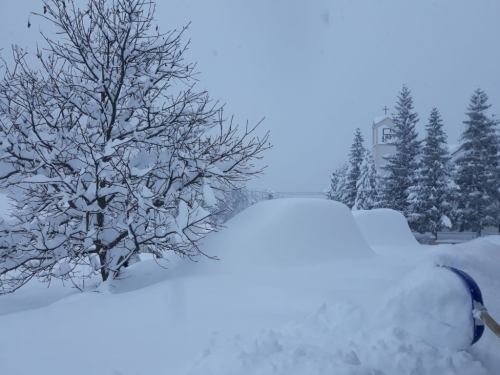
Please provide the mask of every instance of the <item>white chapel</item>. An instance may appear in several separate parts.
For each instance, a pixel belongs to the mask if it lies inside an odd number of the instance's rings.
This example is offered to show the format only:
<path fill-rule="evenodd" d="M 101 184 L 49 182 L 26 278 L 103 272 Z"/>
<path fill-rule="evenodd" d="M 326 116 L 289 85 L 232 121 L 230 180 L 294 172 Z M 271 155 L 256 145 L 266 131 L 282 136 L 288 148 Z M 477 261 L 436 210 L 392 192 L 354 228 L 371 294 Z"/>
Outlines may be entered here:
<path fill-rule="evenodd" d="M 392 144 L 394 137 L 393 129 L 394 125 L 392 118 L 386 115 L 387 116 L 377 117 L 373 118 L 372 131 L 372 154 L 375 160 L 378 172 L 384 175 L 388 173 L 380 168 L 388 162 L 383 157 L 396 151 L 395 145 Z M 451 158 L 454 161 L 463 154 L 464 150 L 461 144 L 448 144 L 447 146 L 449 150 Z"/>
<path fill-rule="evenodd" d="M 380 168 L 386 163 L 386 160 L 382 157 L 388 154 L 395 152 L 395 146 L 391 142 L 393 135 L 393 128 L 394 124 L 390 116 L 383 116 L 374 118 L 372 128 L 372 153 L 376 163 L 378 170 L 383 176 L 386 172 Z"/>

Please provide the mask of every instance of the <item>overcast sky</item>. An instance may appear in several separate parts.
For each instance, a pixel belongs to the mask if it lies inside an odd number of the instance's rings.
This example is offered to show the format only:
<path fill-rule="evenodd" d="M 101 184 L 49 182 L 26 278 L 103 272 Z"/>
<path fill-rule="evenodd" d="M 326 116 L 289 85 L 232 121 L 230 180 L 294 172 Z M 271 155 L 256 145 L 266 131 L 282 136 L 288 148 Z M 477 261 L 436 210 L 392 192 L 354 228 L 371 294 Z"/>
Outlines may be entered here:
<path fill-rule="evenodd" d="M 450 143 L 457 143 L 463 128 L 464 115 L 472 92 L 479 86 L 489 94 L 492 113 L 500 113 L 500 0 L 190 0 L 160 0 L 158 4 L 156 17 L 162 31 L 181 27 L 191 21 L 186 37 L 192 40 L 187 59 L 198 64 L 200 89 L 209 89 L 212 97 L 226 104 L 226 114 L 234 114 L 238 123 L 255 123 L 265 116 L 261 131 L 269 130 L 274 148 L 266 154 L 265 161 L 268 167 L 264 176 L 250 183 L 251 187 L 272 189 L 276 191 L 321 191 L 328 186 L 330 172 L 347 159 L 355 128 L 360 127 L 365 139 L 365 146 L 371 146 L 371 125 L 374 117 L 383 115 L 382 107 L 386 106 L 393 110 L 397 95 L 403 84 L 407 84 L 413 93 L 414 105 L 420 116 L 418 131 L 424 138 L 424 127 L 432 107 L 436 105 L 441 112 Z M 7 56 L 11 44 L 16 43 L 34 50 L 41 22 L 31 17 L 32 28 L 26 28 L 29 12 L 43 9 L 42 0 L 0 0 L 0 25 L 2 54 Z"/>

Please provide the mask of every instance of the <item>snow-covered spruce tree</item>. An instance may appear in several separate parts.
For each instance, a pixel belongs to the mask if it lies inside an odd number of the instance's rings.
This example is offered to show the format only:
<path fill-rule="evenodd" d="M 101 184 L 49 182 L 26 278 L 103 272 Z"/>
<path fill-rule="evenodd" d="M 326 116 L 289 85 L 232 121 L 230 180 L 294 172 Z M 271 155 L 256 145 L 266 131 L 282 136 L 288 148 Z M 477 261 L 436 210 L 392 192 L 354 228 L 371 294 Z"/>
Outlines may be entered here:
<path fill-rule="evenodd" d="M 420 233 L 431 232 L 436 238 L 437 232 L 446 227 L 451 228 L 452 206 L 456 192 L 456 186 L 453 177 L 453 173 L 446 141 L 446 135 L 443 129 L 443 125 L 439 111 L 434 107 L 431 112 L 426 129 L 427 133 L 422 150 L 419 168 L 416 174 L 417 184 L 409 188 L 410 213 L 407 218 L 411 228 Z"/>
<path fill-rule="evenodd" d="M 377 207 L 380 176 L 377 170 L 375 160 L 370 150 L 366 149 L 365 152 L 363 161 L 360 168 L 360 175 L 356 187 L 356 198 L 353 210 L 370 210 Z"/>
<path fill-rule="evenodd" d="M 361 132 L 358 127 L 355 132 L 353 143 L 351 146 L 349 157 L 349 168 L 348 173 L 346 177 L 345 196 L 345 203 L 351 210 L 355 203 L 357 192 L 357 183 L 359 179 L 360 175 L 360 170 L 363 160 L 365 153 L 365 149 L 363 145 L 363 138 Z"/>
<path fill-rule="evenodd" d="M 384 158 L 388 161 L 383 168 L 389 173 L 382 179 L 383 185 L 381 192 L 381 203 L 382 207 L 394 209 L 402 213 L 408 218 L 409 213 L 408 190 L 410 187 L 416 184 L 415 173 L 418 167 L 418 156 L 420 152 L 420 143 L 417 139 L 418 134 L 415 129 L 416 124 L 418 121 L 418 114 L 413 111 L 413 102 L 410 90 L 404 85 L 398 97 L 396 107 L 396 112 L 392 114 L 393 124 L 393 143 L 396 148 L 394 153 Z"/>
<path fill-rule="evenodd" d="M 54 40 L 43 33 L 47 46 L 36 53 L 42 69 L 32 70 L 27 63 L 29 56 L 20 47 L 13 47 L 15 66 L 9 69 L 0 85 L 1 144 L 0 149 L 0 186 L 15 203 L 15 217 L 12 223 L 1 223 L 0 262 L 0 294 L 14 291 L 34 277 L 48 282 L 52 277 L 74 281 L 91 276 L 80 271 L 88 265 L 106 281 L 116 276 L 131 257 L 146 249 L 160 255 L 170 251 L 189 257 L 201 254 L 198 246 L 204 235 L 217 229 L 211 209 L 222 196 L 220 189 L 242 182 L 261 171 L 251 164 L 266 149 L 267 137 L 257 138 L 248 127 L 243 133 L 224 121 L 221 108 L 210 102 L 207 92 L 197 92 L 194 83 L 194 64 L 189 64 L 182 58 L 187 46 L 181 44 L 181 32 L 160 33 L 154 21 L 155 4 L 148 0 L 90 0 L 86 8 L 81 10 L 71 1 L 44 0 L 44 17 L 55 26 L 60 39 Z"/>
<path fill-rule="evenodd" d="M 330 177 L 331 180 L 329 188 L 325 192 L 327 199 L 339 202 L 346 204 L 347 190 L 346 186 L 347 178 L 349 170 L 349 163 L 344 163 L 334 170 Z"/>
<path fill-rule="evenodd" d="M 482 89 L 477 89 L 473 94 L 466 114 L 468 118 L 464 123 L 466 128 L 461 137 L 463 153 L 456 161 L 458 167 L 456 182 L 460 189 L 458 200 L 458 206 L 460 218 L 460 231 L 468 230 L 473 231 L 480 235 L 482 230 L 485 226 L 498 226 L 499 202 L 499 194 L 498 189 L 500 185 L 499 172 L 499 141 L 496 128 L 497 122 L 488 116 L 487 111 L 490 107 L 487 94 Z"/>

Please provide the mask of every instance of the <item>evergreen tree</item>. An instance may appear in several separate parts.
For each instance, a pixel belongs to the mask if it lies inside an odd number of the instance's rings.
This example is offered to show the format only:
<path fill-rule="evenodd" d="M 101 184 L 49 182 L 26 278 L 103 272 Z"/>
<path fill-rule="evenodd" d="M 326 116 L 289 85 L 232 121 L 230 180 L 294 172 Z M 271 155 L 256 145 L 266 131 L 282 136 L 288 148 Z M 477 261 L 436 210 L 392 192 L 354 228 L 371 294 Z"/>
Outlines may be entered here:
<path fill-rule="evenodd" d="M 420 150 L 420 143 L 417 139 L 417 134 L 415 127 L 418 120 L 418 114 L 413 111 L 413 102 L 410 90 L 404 85 L 398 97 L 398 101 L 395 107 L 397 111 L 392 114 L 394 126 L 393 129 L 393 143 L 396 147 L 396 152 L 386 157 L 387 163 L 383 168 L 389 173 L 383 180 L 383 186 L 382 203 L 384 207 L 393 209 L 403 213 L 406 217 L 409 214 L 408 189 L 416 183 L 415 174 L 418 167 L 418 158 Z"/>
<path fill-rule="evenodd" d="M 349 167 L 348 163 L 345 163 L 340 166 L 332 173 L 330 186 L 326 192 L 327 199 L 332 200 L 346 204 L 346 199 L 347 195 L 346 193 L 347 185 L 346 187 L 347 178 L 349 171 Z"/>
<path fill-rule="evenodd" d="M 379 175 L 376 166 L 375 160 L 370 150 L 366 149 L 365 152 L 363 161 L 360 168 L 360 176 L 356 185 L 356 198 L 353 210 L 369 210 L 374 208 L 377 206 L 379 185 Z"/>
<path fill-rule="evenodd" d="M 443 125 L 439 111 L 434 107 L 431 112 L 426 129 L 427 133 L 420 162 L 420 166 L 416 173 L 417 184 L 409 188 L 410 195 L 409 200 L 411 211 L 408 217 L 410 228 L 420 233 L 431 232 L 434 236 L 445 227 L 451 227 L 452 203 L 456 189 L 452 174 L 451 160 L 446 142 L 446 135 L 443 129 Z"/>
<path fill-rule="evenodd" d="M 480 234 L 484 227 L 498 225 L 498 197 L 499 175 L 498 171 L 499 163 L 499 151 L 498 138 L 496 126 L 497 122 L 486 115 L 489 107 L 487 94 L 482 89 L 477 89 L 473 94 L 466 114 L 468 118 L 464 123 L 467 127 L 461 136 L 463 153 L 456 162 L 458 168 L 457 175 L 457 183 L 460 188 L 460 192 L 458 200 L 458 207 L 460 215 L 460 230 L 470 230 Z"/>
<path fill-rule="evenodd" d="M 354 205 L 356 199 L 357 191 L 357 183 L 359 179 L 360 175 L 360 168 L 364 158 L 365 153 L 365 149 L 363 146 L 363 138 L 361 132 L 358 127 L 355 132 L 353 143 L 350 150 L 349 159 L 349 168 L 348 173 L 346 177 L 345 196 L 345 203 L 351 210 Z"/>

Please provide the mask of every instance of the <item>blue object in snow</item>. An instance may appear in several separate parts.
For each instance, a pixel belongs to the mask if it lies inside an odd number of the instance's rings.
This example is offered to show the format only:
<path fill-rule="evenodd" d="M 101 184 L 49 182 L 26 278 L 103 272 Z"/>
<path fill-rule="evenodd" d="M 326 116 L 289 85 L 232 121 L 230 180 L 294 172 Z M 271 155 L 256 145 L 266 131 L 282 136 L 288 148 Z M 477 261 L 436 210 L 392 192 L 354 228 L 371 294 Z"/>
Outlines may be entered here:
<path fill-rule="evenodd" d="M 475 303 L 481 305 L 479 306 L 484 306 L 482 295 L 480 289 L 478 285 L 472 277 L 465 272 L 456 268 L 449 266 L 443 266 L 441 267 L 446 268 L 453 272 L 457 275 L 464 281 L 468 288 L 470 292 L 471 296 L 471 312 L 473 316 L 473 321 L 474 325 L 473 330 L 474 336 L 471 345 L 475 343 L 482 337 L 484 330 L 484 323 L 480 320 L 474 316 L 473 312 L 475 308 Z"/>

